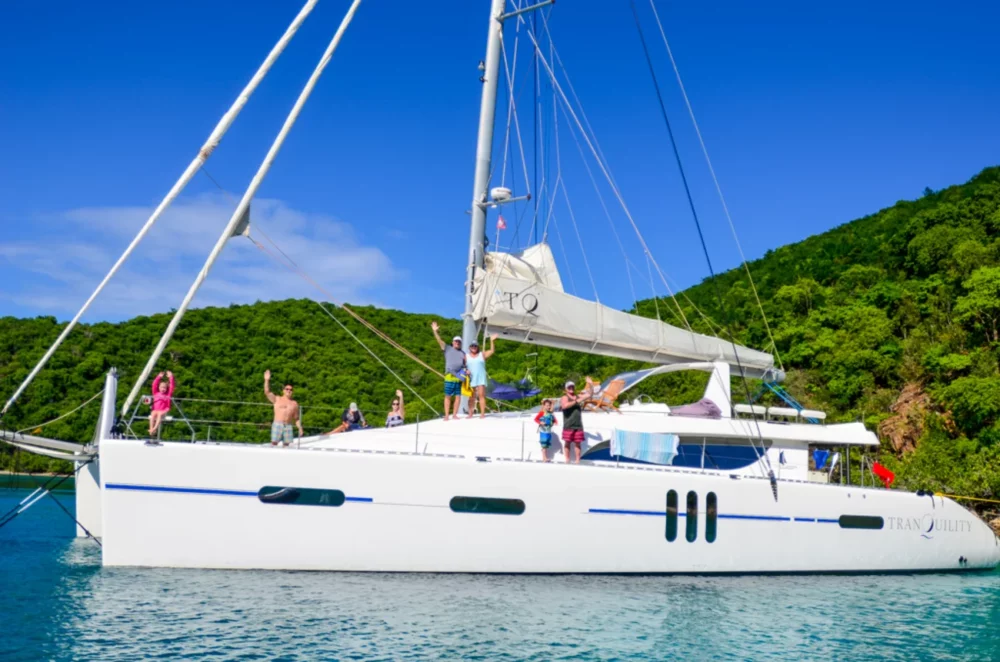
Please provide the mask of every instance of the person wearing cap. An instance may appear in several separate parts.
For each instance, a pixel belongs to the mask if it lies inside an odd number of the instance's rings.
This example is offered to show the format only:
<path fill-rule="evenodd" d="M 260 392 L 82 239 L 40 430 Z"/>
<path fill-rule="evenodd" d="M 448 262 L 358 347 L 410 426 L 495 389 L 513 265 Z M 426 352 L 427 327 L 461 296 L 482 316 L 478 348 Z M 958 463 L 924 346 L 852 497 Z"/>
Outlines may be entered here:
<path fill-rule="evenodd" d="M 496 334 L 489 335 L 490 349 L 481 352 L 477 340 L 470 343 L 469 352 L 465 358 L 465 363 L 470 374 L 470 386 L 473 391 L 473 395 L 470 399 L 469 412 L 469 418 L 474 417 L 476 399 L 478 398 L 481 419 L 486 415 L 485 389 L 487 382 L 486 359 L 493 355 L 495 351 L 495 344 Z"/>
<path fill-rule="evenodd" d="M 439 327 L 437 322 L 432 322 L 431 326 L 433 334 L 443 353 L 445 361 L 444 382 L 444 421 L 449 420 L 453 405 L 454 416 L 458 417 L 461 393 L 461 385 L 464 378 L 466 356 L 462 350 L 462 340 L 460 336 L 455 336 L 450 346 L 445 344 L 439 334 Z"/>
<path fill-rule="evenodd" d="M 351 402 L 348 408 L 343 412 L 341 424 L 337 428 L 326 434 L 336 434 L 369 427 L 362 413 L 355 402 Z"/>
<path fill-rule="evenodd" d="M 369 426 L 362 413 L 355 402 L 351 402 L 347 410 L 345 410 L 342 416 L 342 422 L 347 423 L 347 430 L 354 430 Z"/>
<path fill-rule="evenodd" d="M 586 398 L 577 395 L 575 391 L 575 382 L 567 381 L 564 388 L 564 394 L 560 400 L 560 407 L 563 417 L 562 442 L 563 440 L 565 462 L 570 464 L 571 446 L 575 451 L 574 463 L 579 463 L 581 456 L 581 445 L 585 437 L 582 418 L 582 404 Z"/>

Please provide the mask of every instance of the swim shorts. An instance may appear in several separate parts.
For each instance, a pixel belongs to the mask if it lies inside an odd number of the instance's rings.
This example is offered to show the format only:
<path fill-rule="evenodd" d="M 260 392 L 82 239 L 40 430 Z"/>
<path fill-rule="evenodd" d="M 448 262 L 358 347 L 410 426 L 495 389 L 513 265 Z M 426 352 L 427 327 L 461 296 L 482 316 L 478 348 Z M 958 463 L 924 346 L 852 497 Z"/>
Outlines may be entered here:
<path fill-rule="evenodd" d="M 551 443 L 551 432 L 541 432 L 539 442 L 541 447 L 546 449 L 550 447 Z"/>
<path fill-rule="evenodd" d="M 286 445 L 291 444 L 293 439 L 293 425 L 289 423 L 273 422 L 271 428 L 271 443 L 273 444 L 280 441 Z"/>
<path fill-rule="evenodd" d="M 453 381 L 446 378 L 444 382 L 444 392 L 445 396 L 461 396 L 461 386 L 462 382 L 455 380 Z"/>
<path fill-rule="evenodd" d="M 563 442 L 581 444 L 585 438 L 584 430 L 580 429 L 566 429 L 564 428 L 562 432 L 562 438 Z"/>

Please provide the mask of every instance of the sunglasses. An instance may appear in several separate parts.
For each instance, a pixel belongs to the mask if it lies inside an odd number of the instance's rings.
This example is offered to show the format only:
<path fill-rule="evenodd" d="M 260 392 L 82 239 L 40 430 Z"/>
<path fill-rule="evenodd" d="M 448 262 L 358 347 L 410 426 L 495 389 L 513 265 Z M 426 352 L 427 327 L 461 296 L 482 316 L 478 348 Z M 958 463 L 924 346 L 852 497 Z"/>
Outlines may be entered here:
<path fill-rule="evenodd" d="M 399 402 L 397 401 L 393 401 L 392 404 L 394 406 L 398 406 L 399 404 Z"/>

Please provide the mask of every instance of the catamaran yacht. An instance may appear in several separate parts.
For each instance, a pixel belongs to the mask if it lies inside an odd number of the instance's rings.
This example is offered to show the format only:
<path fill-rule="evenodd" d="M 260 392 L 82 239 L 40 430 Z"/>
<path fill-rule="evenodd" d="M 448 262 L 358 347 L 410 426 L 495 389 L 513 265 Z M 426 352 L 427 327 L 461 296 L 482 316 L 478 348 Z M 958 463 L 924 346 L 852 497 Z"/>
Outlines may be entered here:
<path fill-rule="evenodd" d="M 775 383 L 783 378 L 771 354 L 589 301 L 565 291 L 550 248 L 544 242 L 518 252 L 486 251 L 487 212 L 515 199 L 505 187 L 490 188 L 494 125 L 504 27 L 552 0 L 531 7 L 490 0 L 486 57 L 482 65 L 482 95 L 463 321 L 466 346 L 487 326 L 508 340 L 631 359 L 651 367 L 612 377 L 619 407 L 595 407 L 582 414 L 585 436 L 580 464 L 563 463 L 556 421 L 552 462 L 543 462 L 532 411 L 495 412 L 483 418 L 437 419 L 395 427 L 304 438 L 288 448 L 209 440 L 151 442 L 132 433 L 128 413 L 194 295 L 227 242 L 248 231 L 250 203 L 285 136 L 362 0 L 354 0 L 336 35 L 167 330 L 120 409 L 117 371 L 108 373 L 93 443 L 85 445 L 5 432 L 4 440 L 26 450 L 76 461 L 79 532 L 100 538 L 104 566 L 361 571 L 505 573 L 786 573 L 940 571 L 995 568 L 1000 562 L 1000 539 L 974 514 L 947 497 L 831 481 L 832 467 L 810 460 L 815 452 L 875 448 L 879 439 L 861 423 L 826 423 L 824 412 L 733 402 L 730 381 L 755 378 Z M 310 0 L 113 270 L 108 279 L 214 149 L 258 83 L 316 3 Z M 676 371 L 701 371 L 709 375 L 701 407 L 670 407 L 643 394 L 645 380 Z M 20 394 L 104 286 L 105 280 L 9 402 Z M 526 26 L 544 70 L 552 66 Z"/>

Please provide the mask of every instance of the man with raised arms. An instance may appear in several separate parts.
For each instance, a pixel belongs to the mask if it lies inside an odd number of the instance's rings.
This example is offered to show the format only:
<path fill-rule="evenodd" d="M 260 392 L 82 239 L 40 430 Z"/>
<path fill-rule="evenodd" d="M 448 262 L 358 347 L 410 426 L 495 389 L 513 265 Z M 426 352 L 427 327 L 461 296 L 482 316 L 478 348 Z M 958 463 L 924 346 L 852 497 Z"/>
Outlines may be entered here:
<path fill-rule="evenodd" d="M 445 344 L 439 334 L 439 327 L 437 322 L 432 322 L 431 326 L 434 336 L 444 355 L 445 362 L 444 385 L 444 420 L 449 421 L 450 404 L 454 403 L 454 416 L 458 418 L 462 381 L 464 377 L 466 358 L 462 348 L 462 339 L 458 336 L 453 337 L 451 346 Z"/>
<path fill-rule="evenodd" d="M 289 382 L 284 384 L 282 395 L 275 396 L 270 389 L 270 383 L 271 373 L 269 369 L 264 372 L 264 389 L 266 397 L 274 406 L 274 416 L 271 428 L 271 445 L 276 446 L 280 440 L 284 446 L 290 445 L 293 438 L 293 423 L 297 426 L 299 437 L 304 436 L 300 416 L 299 404 L 292 399 L 293 387 Z"/>

